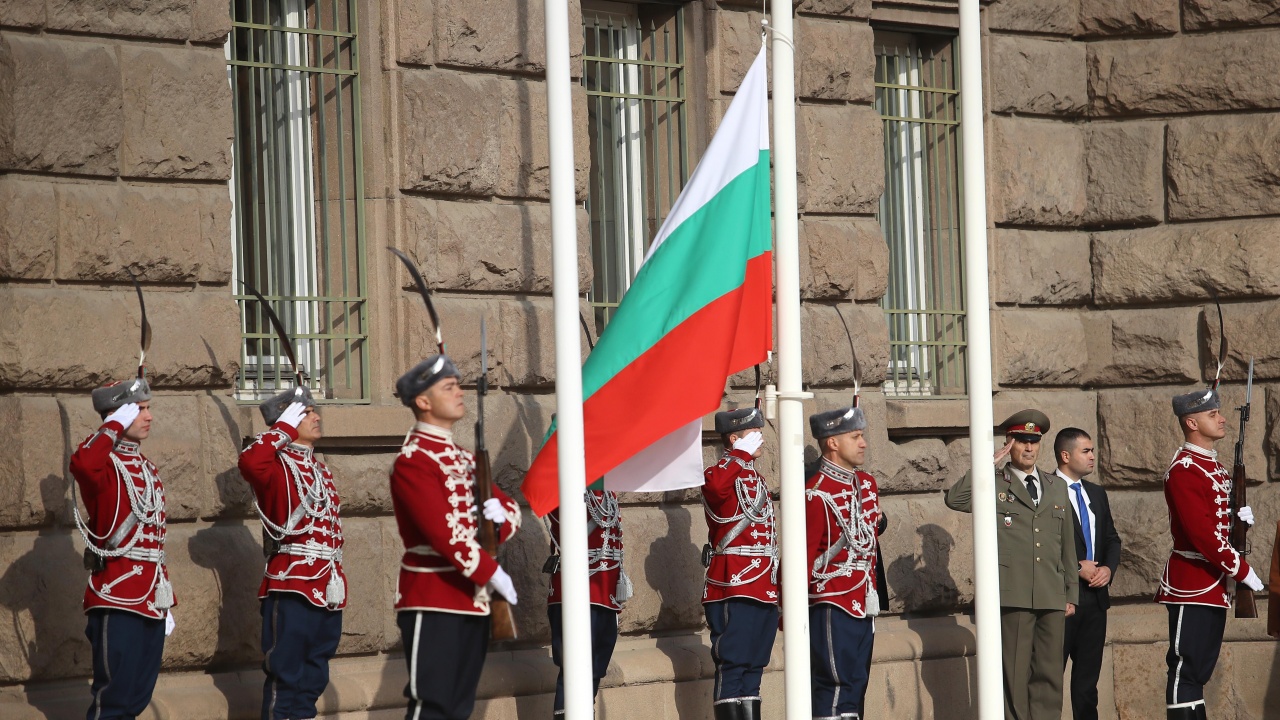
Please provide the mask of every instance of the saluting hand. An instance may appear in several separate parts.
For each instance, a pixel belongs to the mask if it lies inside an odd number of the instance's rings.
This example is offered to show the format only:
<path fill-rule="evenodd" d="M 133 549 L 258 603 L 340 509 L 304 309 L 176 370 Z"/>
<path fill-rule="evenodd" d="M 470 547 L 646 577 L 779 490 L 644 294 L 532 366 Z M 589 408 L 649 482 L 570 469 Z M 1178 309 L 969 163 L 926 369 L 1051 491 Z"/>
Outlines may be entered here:
<path fill-rule="evenodd" d="M 300 402 L 293 402 L 285 408 L 276 422 L 284 423 L 296 429 L 307 415 L 308 411 L 305 405 Z"/>
<path fill-rule="evenodd" d="M 733 449 L 744 452 L 749 455 L 754 455 L 763 443 L 763 437 L 762 433 L 758 431 L 749 432 L 734 442 Z"/>
<path fill-rule="evenodd" d="M 1011 453 L 1013 445 L 1013 440 L 1010 438 L 1002 448 L 995 453 L 993 462 L 997 464 Z"/>
<path fill-rule="evenodd" d="M 113 421 L 119 423 L 124 429 L 128 429 L 141 412 L 138 403 L 127 403 L 111 413 L 105 418 L 104 423 Z"/>

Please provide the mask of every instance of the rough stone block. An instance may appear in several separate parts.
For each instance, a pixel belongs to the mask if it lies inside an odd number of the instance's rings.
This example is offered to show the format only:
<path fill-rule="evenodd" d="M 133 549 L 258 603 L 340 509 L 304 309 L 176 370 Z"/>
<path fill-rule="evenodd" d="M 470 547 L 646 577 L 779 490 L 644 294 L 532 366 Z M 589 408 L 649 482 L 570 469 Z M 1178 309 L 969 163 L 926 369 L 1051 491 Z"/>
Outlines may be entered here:
<path fill-rule="evenodd" d="M 761 21 L 764 17 L 757 4 L 755 11 L 739 11 L 726 9 L 715 13 L 717 42 L 719 58 L 719 90 L 723 93 L 736 92 L 760 49 Z M 717 119 L 724 114 L 716 113 Z"/>
<path fill-rule="evenodd" d="M 704 621 L 701 600 L 702 585 L 698 581 L 704 574 L 700 560 L 700 549 L 705 540 L 705 522 L 701 508 L 691 505 L 661 505 L 657 507 L 628 508 L 623 522 L 627 551 L 623 567 L 633 581 L 635 593 L 620 616 L 620 632 L 629 634 L 700 627 Z"/>
<path fill-rule="evenodd" d="M 795 89 L 797 97 L 818 99 L 869 102 L 874 100 L 874 79 L 875 59 L 872 28 L 866 23 L 800 17 L 795 24 L 798 41 L 796 64 L 799 71 Z"/>
<path fill-rule="evenodd" d="M 1081 315 L 1071 311 L 1002 310 L 995 314 L 995 338 L 994 342 L 997 378 L 1001 386 L 1020 385 L 1078 385 L 1083 379 L 1088 358 L 1085 326 Z"/>
<path fill-rule="evenodd" d="M 449 355 L 464 378 L 475 378 L 480 372 L 481 319 L 487 322 L 490 382 L 497 382 L 496 364 L 500 354 L 500 309 L 498 300 L 465 298 L 443 295 L 433 295 L 433 301 L 444 325 L 444 337 Z M 401 297 L 404 326 L 402 336 L 408 339 L 403 344 L 401 359 L 395 364 L 397 375 L 426 357 L 437 352 L 434 329 L 417 291 L 408 290 L 408 275 L 401 268 L 397 268 L 404 292 Z"/>
<path fill-rule="evenodd" d="M 1075 389 L 1041 390 L 1002 390 L 996 393 L 993 400 L 994 422 L 1001 422 L 1015 413 L 1028 408 L 1037 408 L 1049 416 L 1051 424 L 1051 435 L 1062 428 L 1075 427 L 1085 430 L 1097 441 L 1099 437 L 1097 396 L 1095 392 Z M 1052 451 L 1052 442 L 1042 445 L 1038 462 L 1040 467 L 1050 470 L 1056 466 Z M 963 451 L 965 467 L 959 469 L 961 474 L 969 468 L 969 450 L 967 437 L 953 443 L 953 451 Z M 997 444 L 1002 440 L 1002 436 L 996 436 Z"/>
<path fill-rule="evenodd" d="M 60 184 L 56 186 L 58 202 L 58 279 L 128 281 L 127 267 L 143 281 L 227 283 L 230 279 L 231 248 L 225 237 L 230 220 L 230 204 L 224 188 L 102 184 L 84 185 Z"/>
<path fill-rule="evenodd" d="M 1264 450 L 1268 464 L 1268 478 L 1273 481 L 1280 478 L 1280 389 L 1275 386 L 1266 386 L 1265 420 L 1264 418 L 1265 436 Z"/>
<path fill-rule="evenodd" d="M 991 166 L 989 186 L 996 197 L 996 221 L 1012 224 L 1050 226 L 1074 226 L 1079 224 L 1086 206 L 1084 135 L 1076 126 L 1063 123 L 999 117 L 990 123 L 991 143 Z"/>
<path fill-rule="evenodd" d="M 6 649 L 0 657 L 0 679 L 7 683 L 23 682 L 33 678 L 51 678 L 91 674 L 90 650 L 84 634 L 85 626 L 82 603 L 87 574 L 82 569 L 82 542 L 64 529 L 59 528 L 37 533 L 0 533 L 0 646 Z"/>
<path fill-rule="evenodd" d="M 231 15 L 228 11 L 227 4 L 221 0 L 192 0 L 192 23 L 190 39 L 193 43 L 208 43 L 222 45 L 231 29 Z"/>
<path fill-rule="evenodd" d="M 1121 564 L 1115 575 L 1110 591 L 1112 598 L 1150 598 L 1154 593 L 1154 585 L 1164 569 L 1172 542 L 1169 532 L 1168 509 L 1162 492 L 1154 490 L 1133 490 L 1114 487 L 1109 482 L 1108 499 L 1116 528 L 1122 539 L 1122 553 Z"/>
<path fill-rule="evenodd" d="M 824 212 L 871 214 L 877 212 L 884 182 L 881 119 L 877 112 L 869 106 L 801 105 L 798 109 L 797 153 L 798 157 L 799 206 L 807 212 Z"/>
<path fill-rule="evenodd" d="M 389 480 L 389 474 L 397 453 L 373 452 L 355 452 L 335 448 L 322 454 L 323 460 L 334 475 L 342 503 L 343 512 L 347 515 L 389 515 L 392 511 Z"/>
<path fill-rule="evenodd" d="M 546 84 L 541 82 L 514 81 L 504 84 L 503 108 L 499 128 L 501 153 L 496 193 L 506 197 L 529 197 L 550 199 L 550 162 L 547 129 L 548 122 Z M 575 188 L 579 198 L 586 198 L 591 162 L 587 96 L 584 88 L 576 84 L 571 88 L 574 132 Z"/>
<path fill-rule="evenodd" d="M 1242 26 L 1254 27 L 1280 24 L 1279 3 L 1273 0 L 1182 0 L 1183 21 L 1186 30 L 1201 30 Z"/>
<path fill-rule="evenodd" d="M 1179 0 L 1081 0 L 1080 19 L 1080 33 L 1087 35 L 1151 35 L 1176 33 L 1179 29 Z"/>
<path fill-rule="evenodd" d="M 853 339 L 862 373 L 862 382 L 869 387 L 884 382 L 888 359 L 888 328 L 883 310 L 877 305 L 839 304 L 838 309 L 832 306 L 807 304 L 801 308 L 802 337 L 806 339 L 806 352 L 802 357 L 805 382 L 811 386 L 852 386 L 852 358 L 843 318 Z"/>
<path fill-rule="evenodd" d="M 1089 239 L 1086 234 L 998 229 L 993 232 L 996 250 L 993 294 L 996 302 L 1023 305 L 1081 305 L 1090 301 L 1093 289 Z"/>
<path fill-rule="evenodd" d="M 88 389 L 132 375 L 137 364 L 138 306 L 132 288 L 121 287 L 111 291 L 52 289 L 36 287 L 11 287 L 0 291 L 0 387 L 32 389 Z M 153 388 L 230 386 L 238 366 L 239 322 L 234 302 L 225 290 L 213 292 L 165 292 L 153 290 L 147 293 L 148 317 L 154 329 L 154 343 L 148 357 L 148 372 Z M 48 328 L 65 329 L 51 334 Z"/>
<path fill-rule="evenodd" d="M 524 476 L 541 446 L 550 424 L 555 407 L 554 394 L 536 395 L 492 390 L 485 401 L 486 443 L 490 452 L 493 477 L 503 491 L 523 502 L 520 487 Z M 456 429 L 458 442 L 471 449 L 476 446 L 474 438 L 474 394 L 468 392 L 468 415 Z"/>
<path fill-rule="evenodd" d="M 991 111 L 1041 115 L 1068 116 L 1081 114 L 1087 106 L 1088 98 L 1085 73 L 1085 44 L 1021 36 L 991 35 L 990 40 L 991 66 L 1000 70 L 992 73 Z"/>
<path fill-rule="evenodd" d="M 493 131 L 494 119 L 502 116 L 504 83 L 511 82 L 491 75 L 476 75 L 444 71 L 410 71 L 402 72 L 401 126 L 403 175 L 403 189 L 454 193 L 471 196 L 492 195 L 498 182 L 501 137 Z M 441 152 L 440 148 L 449 148 L 449 152 Z"/>
<path fill-rule="evenodd" d="M 1163 126 L 1155 123 L 1123 123 L 1091 126 L 1085 133 L 1086 207 L 1082 221 L 1088 224 L 1145 223 L 1162 220 L 1164 211 Z"/>
<path fill-rule="evenodd" d="M 808 299 L 850 299 L 862 301 L 878 300 L 887 290 L 889 263 L 889 252 L 878 222 L 869 218 L 809 218 L 800 224 L 802 297 Z"/>
<path fill-rule="evenodd" d="M 29 2 L 25 0 L 0 0 L 0 26 L 13 27 L 40 27 L 45 23 L 46 13 L 45 2 Z"/>
<path fill-rule="evenodd" d="M 257 408 L 239 405 L 225 394 L 213 392 L 198 396 L 201 425 L 201 466 L 203 475 L 213 484 L 217 497 L 214 516 L 221 517 L 256 518 L 253 492 L 238 470 L 239 454 L 251 426 L 245 417 L 250 413 L 257 414 Z M 339 491 L 345 505 L 347 498 L 343 493 L 344 487 L 339 479 Z"/>
<path fill-rule="evenodd" d="M 468 0 L 437 3 L 435 8 L 436 50 L 439 64 L 522 72 L 536 72 L 545 69 L 544 14 L 542 2 L 535 0 Z"/>
<path fill-rule="evenodd" d="M 346 516 L 343 521 L 344 551 L 343 566 L 348 585 L 348 603 L 343 612 L 343 631 L 338 650 L 340 654 L 374 653 L 389 650 L 399 639 L 399 632 L 394 630 L 394 622 L 388 622 L 394 602 L 394 595 L 398 574 L 398 561 L 403 552 L 403 544 L 396 531 L 394 518 L 385 516 L 372 518 Z M 387 572 L 389 561 L 395 561 L 396 573 Z"/>
<path fill-rule="evenodd" d="M 1271 67 L 1280 62 L 1280 44 L 1274 31 L 1217 35 L 1182 34 L 1171 38 L 1092 43 L 1089 49 L 1089 81 L 1092 113 L 1098 115 L 1163 114 L 1280 107 L 1280 80 L 1267 75 L 1248 72 L 1243 68 Z"/>
<path fill-rule="evenodd" d="M 45 36 L 0 35 L 0 98 L 6 99 L 0 108 L 0 167 L 21 170 L 115 176 L 124 120 L 120 67 L 112 47 L 95 43 L 54 40 Z"/>
<path fill-rule="evenodd" d="M 192 27 L 192 0 L 48 0 L 46 26 L 50 29 L 83 33 L 177 40 L 187 40 Z"/>
<path fill-rule="evenodd" d="M 57 209 L 53 184 L 24 180 L 11 176 L 2 176 L 0 180 L 0 278 L 46 279 L 52 276 L 58 228 Z"/>
<path fill-rule="evenodd" d="M 1102 305 L 1195 300 L 1208 300 L 1207 288 L 1214 288 L 1221 298 L 1275 297 L 1280 294 L 1280 246 L 1270 241 L 1280 229 L 1274 220 L 1233 220 L 1182 225 L 1163 225 L 1151 228 L 1098 233 L 1093 234 L 1093 256 L 1095 301 Z"/>
<path fill-rule="evenodd" d="M 554 319 L 551 299 L 528 298 L 503 301 L 499 304 L 497 330 L 493 345 L 498 348 L 498 359 L 494 367 L 499 384 L 503 386 L 533 387 L 548 385 L 555 381 Z M 585 342 L 582 349 L 586 353 Z"/>
<path fill-rule="evenodd" d="M 434 0 L 399 0 L 395 3 L 396 21 L 395 35 L 397 59 L 401 64 L 429 66 L 435 63 L 435 32 L 435 4 Z"/>
<path fill-rule="evenodd" d="M 1224 325 L 1229 345 L 1222 377 L 1224 381 L 1244 381 L 1247 377 L 1250 358 L 1255 359 L 1255 381 L 1280 378 L 1280 350 L 1271 339 L 1275 323 L 1280 321 L 1280 300 L 1242 304 L 1229 304 L 1222 307 Z M 1221 336 L 1215 306 L 1210 304 L 1204 306 L 1201 318 L 1203 342 L 1200 347 L 1199 357 L 1204 380 L 1211 381 L 1216 373 Z"/>
<path fill-rule="evenodd" d="M 420 260 L 430 287 L 453 290 L 550 293 L 552 288 L 552 248 L 547 240 L 550 236 L 550 207 L 540 204 L 518 205 L 453 202 L 405 198 L 406 237 L 417 238 L 415 256 Z M 590 285 L 590 228 L 584 215 L 579 215 L 579 290 L 584 293 Z"/>
<path fill-rule="evenodd" d="M 67 515 L 65 508 L 69 485 L 65 471 L 67 454 L 63 431 L 64 425 L 57 401 L 49 397 L 27 397 L 10 395 L 0 399 L 0 420 L 9 431 L 7 440 L 0 448 L 0 493 L 9 500 L 0 507 L 0 527 L 13 528 L 45 525 Z"/>
<path fill-rule="evenodd" d="M 883 507 L 888 517 L 888 527 L 880 537 L 886 576 L 890 591 L 890 612 L 950 611 L 960 605 L 972 603 L 974 595 L 972 531 L 971 515 L 950 510 L 944 505 L 940 493 L 927 496 L 884 498 Z"/>
<path fill-rule="evenodd" d="M 1085 319 L 1088 366 L 1085 379 L 1087 384 L 1096 386 L 1121 385 L 1194 383 L 1199 377 L 1198 348 L 1199 311 L 1195 308 L 1125 310 L 1088 314 Z"/>
<path fill-rule="evenodd" d="M 1176 119 L 1170 122 L 1167 134 L 1168 207 L 1170 219 L 1181 220 L 1275 214 L 1280 211 L 1280 198 L 1272 190 L 1280 174 L 1280 130 L 1272 115 L 1235 115 Z M 1275 45 L 1280 53 L 1280 42 Z"/>
<path fill-rule="evenodd" d="M 233 138 L 231 95 L 227 82 L 225 57 L 220 48 L 169 50 L 126 47 L 122 52 L 124 99 L 125 108 L 123 138 L 121 145 L 121 171 L 124 176 L 185 179 L 228 180 L 231 172 L 231 146 Z"/>
<path fill-rule="evenodd" d="M 870 17 L 872 6 L 870 0 L 800 0 L 794 4 L 798 12 L 820 15 L 828 15 L 866 19 Z"/>
<path fill-rule="evenodd" d="M 1061 35 L 1074 35 L 1078 30 L 1081 0 L 1068 0 L 1064 2 L 1056 2 L 1052 0 L 996 0 L 989 5 L 986 11 L 986 20 L 992 30 L 1041 33 Z"/>

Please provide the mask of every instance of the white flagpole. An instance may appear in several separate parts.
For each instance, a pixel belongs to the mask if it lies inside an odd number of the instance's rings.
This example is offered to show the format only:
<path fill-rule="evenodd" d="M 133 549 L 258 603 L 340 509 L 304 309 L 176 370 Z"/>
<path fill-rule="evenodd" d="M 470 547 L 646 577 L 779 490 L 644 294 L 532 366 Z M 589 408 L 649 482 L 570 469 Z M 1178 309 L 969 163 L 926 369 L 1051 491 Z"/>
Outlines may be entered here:
<path fill-rule="evenodd" d="M 786 719 L 807 720 L 811 719 L 810 656 L 804 491 L 804 421 L 802 400 L 813 395 L 803 392 L 800 344 L 800 298 L 796 156 L 793 21 L 791 0 L 771 0 L 773 129 L 774 209 L 778 351 L 778 376 L 779 457 L 781 492 L 781 537 Z"/>
<path fill-rule="evenodd" d="M 982 72 L 979 0 L 961 0 L 959 7 L 960 88 L 964 195 L 963 199 L 966 276 L 967 341 L 972 483 L 972 515 L 974 544 L 979 720 L 1001 720 L 1003 716 L 1003 692 L 999 578 L 992 431 L 993 425 L 990 317 Z"/>
<path fill-rule="evenodd" d="M 556 389 L 562 601 L 564 704 L 567 720 L 584 720 L 593 717 L 592 652 L 590 641 L 589 606 L 586 509 L 583 495 L 586 486 L 578 287 L 578 259 L 574 173 L 568 5 L 562 0 L 545 0 L 545 14 L 552 243 L 553 249 L 553 295 L 555 336 Z"/>

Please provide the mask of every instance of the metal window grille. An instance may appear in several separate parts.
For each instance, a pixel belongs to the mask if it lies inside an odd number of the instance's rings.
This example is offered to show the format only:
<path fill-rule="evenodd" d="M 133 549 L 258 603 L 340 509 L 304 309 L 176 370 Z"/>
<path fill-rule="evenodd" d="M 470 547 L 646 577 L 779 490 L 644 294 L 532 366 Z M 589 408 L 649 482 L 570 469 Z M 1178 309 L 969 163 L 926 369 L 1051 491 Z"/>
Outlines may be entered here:
<path fill-rule="evenodd" d="M 883 119 L 885 186 L 879 209 L 879 219 L 890 250 L 890 274 L 887 292 L 882 301 L 889 322 L 890 364 L 884 390 L 888 396 L 966 396 L 966 329 L 959 145 L 960 131 L 954 37 L 876 32 L 876 107 Z"/>
<path fill-rule="evenodd" d="M 238 284 L 244 280 L 262 293 L 290 332 L 305 380 L 320 402 L 367 401 L 369 388 L 367 283 L 365 261 L 357 0 L 232 0 L 232 31 L 226 49 L 235 120 L 233 155 L 233 244 L 236 299 L 240 307 L 242 338 L 237 397 L 248 402 L 266 397 L 293 383 L 289 363 L 259 301 Z"/>
<path fill-rule="evenodd" d="M 590 183 L 587 207 L 590 219 L 594 280 L 588 296 L 598 333 L 603 330 L 640 267 L 650 243 L 686 181 L 689 170 L 686 131 L 686 79 L 683 8 L 677 6 L 601 4 L 584 8 L 584 57 L 583 82 L 587 93 L 590 147 Z"/>

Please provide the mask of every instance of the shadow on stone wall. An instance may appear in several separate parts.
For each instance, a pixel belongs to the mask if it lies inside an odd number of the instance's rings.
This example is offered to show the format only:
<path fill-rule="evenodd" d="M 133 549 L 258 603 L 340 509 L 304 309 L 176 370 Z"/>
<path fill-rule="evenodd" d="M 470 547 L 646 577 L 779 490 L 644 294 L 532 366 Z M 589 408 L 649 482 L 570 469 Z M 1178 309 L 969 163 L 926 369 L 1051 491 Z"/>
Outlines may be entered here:
<path fill-rule="evenodd" d="M 1275 718 L 1280 716 L 1280 673 L 1272 672 L 1267 687 L 1263 702 L 1263 717 Z M 1280 642 L 1276 642 L 1274 656 L 1271 664 L 1272 668 L 1280 667 Z M 1268 602 L 1280 602 L 1280 598 L 1273 596 Z"/>

